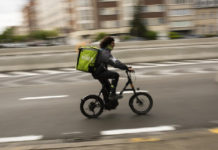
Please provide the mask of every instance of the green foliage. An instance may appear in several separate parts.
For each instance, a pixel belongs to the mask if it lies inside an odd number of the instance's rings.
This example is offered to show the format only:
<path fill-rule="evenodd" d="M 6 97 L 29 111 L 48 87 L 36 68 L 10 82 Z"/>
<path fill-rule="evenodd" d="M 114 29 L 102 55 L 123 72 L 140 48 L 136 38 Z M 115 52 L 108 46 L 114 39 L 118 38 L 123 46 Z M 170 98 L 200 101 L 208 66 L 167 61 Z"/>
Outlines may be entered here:
<path fill-rule="evenodd" d="M 169 34 L 169 38 L 172 39 L 179 39 L 184 37 L 184 36 L 176 32 L 170 32 Z"/>
<path fill-rule="evenodd" d="M 2 43 L 4 39 L 3 35 L 0 35 L 0 43 Z"/>
<path fill-rule="evenodd" d="M 214 34 L 207 34 L 203 36 L 206 38 L 213 37 L 217 36 Z"/>
<path fill-rule="evenodd" d="M 50 31 L 46 30 L 48 31 L 44 30 L 40 30 L 38 31 L 34 31 L 30 33 L 29 37 L 32 39 L 43 40 L 47 40 L 49 38 L 53 37 L 57 37 L 58 36 L 58 32 L 54 30 Z"/>
<path fill-rule="evenodd" d="M 24 42 L 28 41 L 29 37 L 26 35 L 15 35 L 17 36 L 13 36 L 12 39 L 13 42 Z"/>
<path fill-rule="evenodd" d="M 103 38 L 107 36 L 107 34 L 103 32 L 100 32 L 99 34 L 98 32 L 95 38 L 95 41 L 99 41 L 103 39 Z"/>
<path fill-rule="evenodd" d="M 52 30 L 50 31 L 46 30 L 34 31 L 32 32 L 28 35 L 14 35 L 14 29 L 12 26 L 11 28 L 7 28 L 0 36 L 0 40 L 1 44 L 3 42 L 23 42 L 31 40 L 46 40 L 53 37 L 57 37 L 58 36 L 58 32 L 56 30 Z"/>
<path fill-rule="evenodd" d="M 156 40 L 157 38 L 157 32 L 148 30 L 146 33 L 146 38 L 149 40 Z"/>
<path fill-rule="evenodd" d="M 132 39 L 132 36 L 128 35 L 122 35 L 119 37 L 121 41 L 126 41 Z"/>
<path fill-rule="evenodd" d="M 11 28 L 7 28 L 1 35 L 0 38 L 1 42 L 11 42 L 14 40 L 12 40 L 14 32 L 14 28 L 12 26 Z"/>

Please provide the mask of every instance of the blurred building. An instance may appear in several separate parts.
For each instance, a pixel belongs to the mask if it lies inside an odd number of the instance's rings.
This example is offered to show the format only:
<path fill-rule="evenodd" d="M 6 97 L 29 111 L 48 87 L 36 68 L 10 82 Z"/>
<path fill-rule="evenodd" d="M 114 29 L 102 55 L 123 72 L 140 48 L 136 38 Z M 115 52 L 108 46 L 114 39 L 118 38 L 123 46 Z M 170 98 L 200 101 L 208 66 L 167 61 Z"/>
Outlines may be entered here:
<path fill-rule="evenodd" d="M 45 30 L 59 30 L 61 34 L 62 33 L 66 33 L 70 32 L 71 25 L 70 24 L 70 16 L 68 10 L 69 5 L 67 0 L 34 0 L 36 4 L 35 9 L 37 14 L 36 16 L 38 29 Z"/>
<path fill-rule="evenodd" d="M 142 17 L 144 22 L 148 27 L 150 29 L 156 31 L 161 34 L 167 32 L 166 19 L 166 11 L 165 4 L 164 0 L 31 0 L 27 6 L 23 10 L 24 21 L 23 26 L 26 27 L 28 32 L 35 30 L 51 30 L 55 29 L 59 30 L 62 34 L 74 38 L 91 36 L 97 33 L 101 32 L 105 32 L 111 34 L 124 34 L 129 32 L 130 27 L 130 23 L 133 18 L 135 6 L 140 2 L 143 8 Z"/>
<path fill-rule="evenodd" d="M 35 7 L 36 9 L 36 1 L 34 0 L 30 0 L 30 2 L 24 7 L 22 11 L 23 15 L 23 19 L 22 28 L 24 29 L 19 29 L 20 31 L 22 30 L 24 35 L 25 34 L 26 34 L 37 29 L 38 29 L 37 18 L 36 19 L 37 13 Z M 22 34 L 21 32 L 20 34 Z"/>
<path fill-rule="evenodd" d="M 22 26 L 13 26 L 13 27 L 14 32 L 13 30 L 14 33 L 12 34 L 17 35 L 26 35 L 28 32 L 26 27 Z"/>
<path fill-rule="evenodd" d="M 198 35 L 217 35 L 218 33 L 218 0 L 195 0 L 195 2 L 194 7 L 196 11 L 196 15 L 195 24 L 196 28 L 195 33 Z"/>
<path fill-rule="evenodd" d="M 130 28 L 131 24 L 130 23 L 133 19 L 134 12 L 135 7 L 139 1 L 142 8 L 141 16 L 144 22 L 148 27 L 151 30 L 157 31 L 159 35 L 166 35 L 167 31 L 166 18 L 166 11 L 165 4 L 164 0 L 125 0 L 73 0 L 74 6 L 74 21 L 75 25 L 74 32 L 70 35 L 73 37 L 86 37 L 100 32 L 104 32 L 110 34 L 124 34 L 129 33 Z"/>
<path fill-rule="evenodd" d="M 125 11 L 123 6 L 124 6 L 121 0 L 74 0 L 73 2 L 74 6 L 73 10 L 74 26 L 74 32 L 71 33 L 71 37 L 85 37 L 95 35 L 96 33 L 103 32 L 111 34 L 115 34 L 126 33 L 130 30 L 129 29 L 126 24 L 127 24 L 128 20 L 130 20 L 132 16 L 128 17 L 123 15 L 124 11 Z M 125 6 L 128 6 L 133 7 L 136 3 L 132 0 L 126 0 Z M 127 13 L 129 14 L 133 11 L 131 11 Z"/>
<path fill-rule="evenodd" d="M 40 29 L 41 30 L 58 30 L 63 36 L 67 36 L 73 39 L 86 38 L 96 34 L 96 33 L 103 32 L 114 35 L 125 34 L 129 32 L 135 10 L 135 6 L 139 3 L 141 8 L 141 18 L 149 30 L 152 30 L 157 32 L 159 36 L 167 36 L 167 32 L 174 31 L 189 35 L 192 34 L 208 34 L 217 32 L 217 13 L 218 15 L 217 6 L 217 0 L 30 0 L 29 4 L 23 9 L 24 22 L 23 25 L 26 29 L 27 32 Z"/>
<path fill-rule="evenodd" d="M 179 32 L 183 34 L 188 35 L 193 34 L 193 32 L 195 28 L 195 10 L 193 7 L 193 0 L 166 0 L 167 8 L 167 23 L 170 31 L 174 31 Z"/>

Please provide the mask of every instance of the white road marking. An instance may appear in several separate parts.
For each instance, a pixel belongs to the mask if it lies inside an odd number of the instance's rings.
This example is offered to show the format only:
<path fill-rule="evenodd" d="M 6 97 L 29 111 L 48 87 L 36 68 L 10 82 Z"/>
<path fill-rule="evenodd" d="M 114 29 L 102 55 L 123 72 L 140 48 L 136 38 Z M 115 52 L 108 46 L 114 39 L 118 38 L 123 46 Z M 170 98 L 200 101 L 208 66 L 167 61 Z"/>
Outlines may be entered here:
<path fill-rule="evenodd" d="M 73 72 L 77 70 L 74 68 L 65 68 L 61 69 L 58 69 L 62 71 L 68 71 L 66 72 L 70 71 L 68 72 Z"/>
<path fill-rule="evenodd" d="M 29 76 L 40 75 L 38 73 L 26 72 L 13 72 L 10 74 L 18 76 Z"/>
<path fill-rule="evenodd" d="M 141 65 L 145 67 L 143 68 L 148 67 L 156 67 L 164 65 L 160 63 L 136 63 L 136 65 Z M 133 66 L 134 66 L 134 65 L 133 64 Z"/>
<path fill-rule="evenodd" d="M 37 70 L 33 72 L 48 74 L 60 74 L 65 72 L 53 70 Z"/>
<path fill-rule="evenodd" d="M 212 71 L 207 71 L 200 68 L 187 68 L 185 71 L 189 73 L 210 73 Z"/>
<path fill-rule="evenodd" d="M 14 137 L 10 137 L 0 138 L 0 143 L 15 142 L 32 141 L 34 141 L 42 139 L 44 137 L 41 135 L 36 135 L 38 136 L 34 135 L 30 135 L 32 136 L 26 136 Z"/>
<path fill-rule="evenodd" d="M 48 99 L 62 98 L 68 97 L 70 95 L 58 95 L 56 96 L 48 96 L 34 97 L 29 97 L 21 98 L 18 100 L 24 101 L 31 100 L 35 100 Z"/>
<path fill-rule="evenodd" d="M 171 131 L 176 130 L 174 126 L 160 126 L 156 127 L 149 127 L 143 128 L 127 129 L 123 129 L 113 130 L 101 131 L 100 134 L 103 135 L 112 135 L 127 134 L 136 133 L 151 132 L 156 132 L 167 131 Z"/>
<path fill-rule="evenodd" d="M 135 69 L 148 68 L 148 66 L 145 66 L 135 65 L 130 66 L 134 69 Z"/>
<path fill-rule="evenodd" d="M 214 121 L 210 121 L 210 123 L 218 124 L 218 120 L 212 120 Z"/>
<path fill-rule="evenodd" d="M 207 59 L 213 61 L 218 61 L 218 59 Z"/>
<path fill-rule="evenodd" d="M 10 77 L 10 75 L 2 74 L 0 74 L 0 78 Z"/>
<path fill-rule="evenodd" d="M 173 70 L 162 70 L 158 72 L 160 73 L 158 74 L 165 75 L 180 75 L 180 73 L 173 72 L 175 71 Z"/>
<path fill-rule="evenodd" d="M 61 133 L 64 135 L 71 135 L 78 134 L 82 134 L 82 132 L 76 131 L 75 132 L 71 132 Z"/>
<path fill-rule="evenodd" d="M 132 94 L 134 92 L 132 91 L 124 91 L 123 94 Z M 148 93 L 148 91 L 144 90 L 136 90 L 136 93 L 143 92 Z M 118 94 L 121 92 L 116 92 Z"/>

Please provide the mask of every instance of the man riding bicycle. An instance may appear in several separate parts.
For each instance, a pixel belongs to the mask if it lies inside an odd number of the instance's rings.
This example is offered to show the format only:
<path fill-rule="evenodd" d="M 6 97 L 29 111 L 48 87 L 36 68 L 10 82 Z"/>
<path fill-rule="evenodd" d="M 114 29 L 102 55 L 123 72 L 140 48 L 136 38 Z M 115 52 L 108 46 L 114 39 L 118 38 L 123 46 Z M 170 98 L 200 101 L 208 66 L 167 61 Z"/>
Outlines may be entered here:
<path fill-rule="evenodd" d="M 116 68 L 123 70 L 133 71 L 133 69 L 124 64 L 112 56 L 111 52 L 113 49 L 115 45 L 114 38 L 110 37 L 107 37 L 103 39 L 100 44 L 101 52 L 100 50 L 99 56 L 96 63 L 97 64 L 96 67 L 92 73 L 92 74 L 94 78 L 99 80 L 103 87 L 103 94 L 106 104 L 109 100 L 110 99 L 117 99 L 121 98 L 121 95 L 117 95 L 116 92 L 117 85 L 119 80 L 119 75 L 117 72 L 108 70 L 108 65 L 110 65 Z M 112 79 L 112 83 L 109 82 L 109 79 Z"/>

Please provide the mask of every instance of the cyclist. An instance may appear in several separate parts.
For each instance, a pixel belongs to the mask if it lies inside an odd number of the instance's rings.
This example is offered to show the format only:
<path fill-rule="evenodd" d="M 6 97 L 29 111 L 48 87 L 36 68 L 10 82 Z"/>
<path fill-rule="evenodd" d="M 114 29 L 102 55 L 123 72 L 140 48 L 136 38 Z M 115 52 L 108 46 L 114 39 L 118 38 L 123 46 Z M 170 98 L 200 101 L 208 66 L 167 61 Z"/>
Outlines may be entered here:
<path fill-rule="evenodd" d="M 108 102 L 108 98 L 111 99 L 116 99 L 122 98 L 122 96 L 116 94 L 116 90 L 119 79 L 119 75 L 117 72 L 108 70 L 108 65 L 110 65 L 116 68 L 123 70 L 133 71 L 134 70 L 130 67 L 128 67 L 124 64 L 112 56 L 111 52 L 113 49 L 115 45 L 115 42 L 113 37 L 106 37 L 101 41 L 100 46 L 101 50 L 99 54 L 98 61 L 97 59 L 95 71 L 92 72 L 92 74 L 94 78 L 99 80 L 103 87 L 103 96 L 105 100 L 106 104 Z M 109 82 L 109 79 L 112 79 L 112 83 Z"/>

